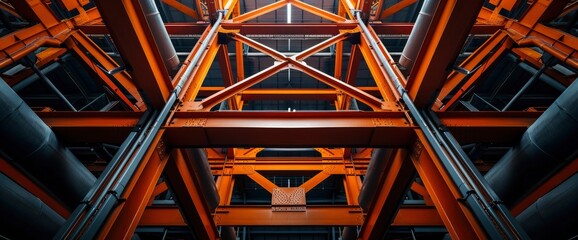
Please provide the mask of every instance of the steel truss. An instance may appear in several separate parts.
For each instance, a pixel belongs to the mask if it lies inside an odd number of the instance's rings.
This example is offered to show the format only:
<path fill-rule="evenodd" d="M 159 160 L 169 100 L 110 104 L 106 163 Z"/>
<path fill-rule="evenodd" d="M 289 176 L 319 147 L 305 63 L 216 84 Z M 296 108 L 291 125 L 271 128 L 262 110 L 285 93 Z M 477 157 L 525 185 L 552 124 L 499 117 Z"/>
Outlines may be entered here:
<path fill-rule="evenodd" d="M 201 38 L 172 80 L 163 64 L 138 0 L 107 1 L 96 0 L 96 8 L 85 11 L 80 1 L 61 0 L 68 9 L 78 9 L 78 16 L 60 21 L 43 0 L 29 0 L 2 7 L 38 24 L 4 36 L 0 41 L 0 67 L 9 66 L 42 47 L 46 47 L 38 56 L 37 66 L 42 67 L 65 52 L 74 52 L 125 107 L 127 112 L 37 112 L 63 141 L 70 143 L 122 143 L 121 148 L 83 203 L 72 214 L 18 170 L 2 159 L 2 171 L 69 220 L 56 237 L 129 239 L 138 226 L 188 226 L 198 239 L 220 239 L 218 226 L 359 226 L 359 239 L 377 239 L 385 235 L 389 226 L 445 226 L 453 239 L 527 238 L 512 217 L 578 170 L 576 161 L 563 169 L 510 211 L 503 206 L 457 143 L 513 143 L 538 116 L 541 112 L 450 112 L 456 103 L 485 73 L 480 67 L 489 68 L 507 51 L 513 51 L 539 68 L 543 63 L 529 55 L 528 47 L 539 47 L 570 67 L 578 68 L 578 38 L 540 24 L 561 11 L 568 1 L 537 1 L 518 22 L 500 15 L 500 9 L 511 10 L 517 1 L 489 1 L 498 6 L 493 11 L 482 7 L 483 1 L 441 1 L 415 65 L 407 79 L 398 68 L 378 36 L 385 34 L 409 34 L 413 25 L 370 22 L 384 19 L 417 1 L 405 0 L 386 8 L 383 0 L 375 1 L 375 9 L 366 1 L 340 0 L 338 13 L 332 13 L 298 0 L 279 1 L 242 14 L 239 1 L 206 1 L 206 8 L 199 2 L 194 10 L 174 0 L 162 0 L 168 5 L 196 19 L 210 22 L 167 24 L 169 34 L 198 34 Z M 268 207 L 230 205 L 235 177 L 245 175 L 270 192 L 279 187 L 262 175 L 260 171 L 316 172 L 314 176 L 299 187 L 309 191 L 329 177 L 335 175 L 342 176 L 348 204 L 343 206 L 307 206 L 306 212 L 291 212 L 290 222 L 286 220 L 288 214 L 273 211 Z M 395 153 L 379 183 L 379 190 L 367 212 L 362 211 L 357 200 L 372 148 L 394 148 Z M 335 112 L 242 112 L 244 102 L 257 99 L 317 99 L 333 101 Z M 201 187 L 183 149 L 205 147 L 220 197 L 219 207 L 212 213 L 202 194 Z M 313 34 L 332 35 L 325 40 L 295 55 L 288 56 L 249 37 L 253 34 Z M 331 87 L 331 89 L 250 89 L 256 84 L 285 69 L 299 71 Z M 246 22 L 278 9 L 288 4 L 332 22 L 321 24 L 263 24 Z M 256 157 L 266 147 L 313 147 L 323 157 L 304 160 Z M 274 59 L 274 64 L 250 76 L 244 75 L 242 54 L 244 44 Z M 494 34 L 457 68 L 468 71 L 449 71 L 469 34 Z M 336 48 L 335 73 L 327 73 L 306 64 L 305 59 L 331 46 Z M 121 68 L 85 34 L 110 34 L 128 68 Z M 219 63 L 225 84 L 221 87 L 203 87 L 203 82 L 215 57 Z M 355 77 L 361 60 L 366 62 L 377 87 L 355 87 Z M 171 188 L 180 207 L 159 207 L 152 204 L 154 198 Z M 343 42 L 355 37 L 360 41 L 352 47 L 346 74 L 341 76 Z M 425 206 L 413 207 L 400 204 L 408 189 L 423 195 Z M 223 37 L 236 42 L 237 62 L 229 62 L 227 45 L 218 41 Z M 352 98 L 368 106 L 373 112 L 348 111 Z M 215 106 L 225 101 L 232 111 L 210 111 Z M 27 76 L 7 79 L 12 86 Z M 423 183 L 413 182 L 417 174 Z M 236 72 L 232 71 L 231 64 L 237 64 Z M 215 149 L 228 148 L 228 153 Z"/>

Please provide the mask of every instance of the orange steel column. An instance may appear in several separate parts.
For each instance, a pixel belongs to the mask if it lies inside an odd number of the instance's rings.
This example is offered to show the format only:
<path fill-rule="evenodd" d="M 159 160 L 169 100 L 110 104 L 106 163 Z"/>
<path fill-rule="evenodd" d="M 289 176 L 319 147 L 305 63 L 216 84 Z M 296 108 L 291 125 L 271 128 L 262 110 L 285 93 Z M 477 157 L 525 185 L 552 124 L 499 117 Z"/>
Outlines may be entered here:
<path fill-rule="evenodd" d="M 169 95 L 173 88 L 169 75 L 153 38 L 153 34 L 148 25 L 143 11 L 138 0 L 109 1 L 103 0 L 98 0 L 94 2 L 98 8 L 107 27 L 116 45 L 126 64 L 135 84 L 144 91 L 145 97 L 154 108 L 162 108 L 165 104 Z"/>
<path fill-rule="evenodd" d="M 457 58 L 483 4 L 482 0 L 468 1 L 450 0 L 452 1 L 441 1 L 434 15 L 425 40 L 421 48 L 415 65 L 408 79 L 406 87 L 410 96 L 418 108 L 426 106 L 437 97 L 437 91 L 445 81 L 449 73 L 448 69 L 452 67 L 456 58 Z"/>
<path fill-rule="evenodd" d="M 98 233 L 98 239 L 131 239 L 131 238 L 146 207 L 166 164 L 169 156 L 165 145 L 162 139 L 163 130 L 160 130 L 159 134 L 154 138 L 153 143 L 144 156 L 142 161 L 135 172 L 131 179 L 128 183 L 122 195 L 117 198 L 123 199 L 109 215 L 105 223 Z"/>
<path fill-rule="evenodd" d="M 78 31 L 73 33 L 66 43 L 69 48 L 76 53 L 89 69 L 99 76 L 101 80 L 123 103 L 134 111 L 142 111 L 146 109 L 145 104 L 138 91 L 131 77 L 126 71 L 121 71 L 116 73 L 112 72 L 119 68 L 119 65 L 109 56 L 93 42 L 90 38 L 80 31 Z M 134 97 L 135 102 L 131 102 L 121 89 L 123 88 Z M 112 80 L 113 79 L 122 86 L 117 86 Z"/>
<path fill-rule="evenodd" d="M 451 109 L 454 105 L 467 91 L 472 86 L 480 79 L 481 79 L 486 69 L 490 69 L 497 61 L 509 48 L 513 42 L 507 39 L 507 34 L 503 31 L 499 31 L 491 37 L 471 55 L 465 60 L 462 63 L 459 67 L 470 72 L 468 75 L 455 71 L 449 74 L 449 75 L 441 90 L 434 107 L 435 110 L 441 110 L 446 111 Z M 448 100 L 444 99 L 452 94 L 453 92 L 452 98 Z"/>
<path fill-rule="evenodd" d="M 460 197 L 459 186 L 455 186 L 446 172 L 423 134 L 420 130 L 415 130 L 418 137 L 411 154 L 411 159 L 431 198 L 446 228 L 453 239 L 487 239 L 484 230 L 477 221 L 466 205 L 460 202 Z"/>

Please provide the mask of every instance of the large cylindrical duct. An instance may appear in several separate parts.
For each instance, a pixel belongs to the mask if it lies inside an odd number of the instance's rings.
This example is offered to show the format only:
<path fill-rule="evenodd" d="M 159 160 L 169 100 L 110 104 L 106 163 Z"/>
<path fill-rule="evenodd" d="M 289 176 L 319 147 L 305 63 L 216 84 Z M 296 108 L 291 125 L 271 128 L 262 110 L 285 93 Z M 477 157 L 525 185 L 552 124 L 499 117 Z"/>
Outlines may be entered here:
<path fill-rule="evenodd" d="M 507 206 L 512 206 L 518 202 L 526 195 L 538 186 L 542 180 L 570 159 L 574 159 L 578 151 L 578 97 L 578 81 L 574 81 L 560 96 L 526 131 L 519 142 L 507 152 L 497 164 L 487 173 L 485 177 L 490 185 Z"/>
<path fill-rule="evenodd" d="M 423 43 L 437 6 L 440 0 L 425 0 L 408 39 L 408 41 L 404 48 L 401 56 L 399 62 L 400 65 L 409 71 L 411 71 L 415 60 Z"/>
<path fill-rule="evenodd" d="M 162 19 L 154 0 L 139 0 L 141 6 L 146 17 L 147 22 L 151 31 L 153 35 L 154 40 L 158 48 L 167 70 L 171 71 L 176 70 L 180 62 L 174 47 L 171 41 Z"/>
<path fill-rule="evenodd" d="M 45 239 L 50 238 L 55 235 L 58 230 L 65 220 L 53 210 L 40 200 L 5 175 L 0 172 L 0 211 L 2 215 L 0 218 L 0 236 L 12 239 Z"/>
<path fill-rule="evenodd" d="M 362 185 L 358 199 L 359 204 L 364 210 L 368 210 L 378 190 L 379 185 L 379 181 L 389 163 L 390 156 L 393 152 L 391 150 L 382 148 L 375 148 L 372 153 L 372 156 L 369 163 Z"/>
<path fill-rule="evenodd" d="M 200 184 L 199 185 L 211 211 L 213 211 L 219 206 L 220 199 L 212 173 L 210 167 L 206 153 L 204 149 L 195 148 L 193 149 L 186 149 L 185 154 L 189 156 L 186 158 L 191 160 L 191 165 Z"/>
<path fill-rule="evenodd" d="M 30 175 L 50 192 L 64 203 L 69 209 L 73 209 L 84 197 L 96 180 L 93 174 L 88 171 L 73 154 L 58 141 L 54 133 L 4 81 L 0 78 L 0 132 L 2 136 L 0 140 L 0 149 L 8 155 L 15 165 L 22 169 Z"/>
<path fill-rule="evenodd" d="M 574 175 L 545 195 L 539 199 L 520 214 L 517 219 L 529 236 L 533 239 L 570 239 L 578 235 L 578 218 L 576 217 L 578 214 L 578 174 Z"/>

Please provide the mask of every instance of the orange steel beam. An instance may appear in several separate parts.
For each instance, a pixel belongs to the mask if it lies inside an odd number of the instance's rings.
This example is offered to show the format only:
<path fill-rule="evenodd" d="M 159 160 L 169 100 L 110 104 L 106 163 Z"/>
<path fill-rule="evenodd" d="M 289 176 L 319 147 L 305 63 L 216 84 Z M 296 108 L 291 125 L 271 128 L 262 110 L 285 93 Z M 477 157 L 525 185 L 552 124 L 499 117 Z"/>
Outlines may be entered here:
<path fill-rule="evenodd" d="M 178 79 L 182 78 L 188 66 L 191 62 L 196 54 L 201 51 L 203 52 L 201 57 L 196 66 L 194 66 L 191 74 L 188 79 L 182 80 L 186 82 L 183 86 L 183 91 L 179 94 L 179 98 L 183 101 L 187 101 L 196 97 L 198 90 L 202 84 L 204 78 L 208 72 L 208 70 L 218 50 L 217 39 L 216 34 L 212 39 L 207 39 L 208 34 L 212 26 L 209 26 L 204 29 L 204 31 L 198 41 L 209 41 L 208 48 L 204 49 L 200 49 L 200 44 L 195 44 L 189 55 L 183 63 L 181 67 L 173 79 Z M 174 85 L 175 87 L 177 83 L 175 81 Z"/>
<path fill-rule="evenodd" d="M 279 99 L 308 99 L 331 100 L 335 100 L 336 96 L 335 95 L 339 93 L 337 90 L 331 89 L 307 89 L 248 89 L 243 91 L 243 99 L 246 100 Z M 225 88 L 223 87 L 201 87 L 198 94 L 199 97 L 206 97 L 211 95 Z M 357 87 L 361 90 L 369 93 L 374 96 L 379 96 L 379 89 L 376 87 Z"/>
<path fill-rule="evenodd" d="M 437 97 L 436 93 L 445 81 L 449 72 L 448 68 L 452 66 L 455 60 L 459 54 L 472 26 L 473 26 L 479 11 L 483 5 L 483 1 L 479 0 L 466 2 L 462 1 L 453 0 L 451 1 L 442 1 L 439 5 L 428 30 L 427 36 L 422 46 L 419 54 L 415 62 L 416 63 L 408 79 L 406 87 L 409 95 L 413 100 L 417 107 L 424 107 Z M 454 9 L 460 9 L 458 12 Z"/>
<path fill-rule="evenodd" d="M 296 0 L 290 0 L 289 2 L 294 6 L 305 11 L 313 14 L 327 20 L 334 22 L 345 22 L 346 20 L 345 18 L 340 16 L 324 10 L 306 3 L 302 1 Z"/>
<path fill-rule="evenodd" d="M 366 104 L 370 107 L 375 110 L 381 110 L 386 108 L 383 101 L 363 91 L 329 75 L 317 69 L 311 67 L 301 61 L 297 61 L 290 59 L 292 67 L 336 89 L 341 91 L 350 96 Z"/>
<path fill-rule="evenodd" d="M 328 171 L 324 169 L 324 170 L 315 175 L 311 178 L 299 186 L 300 188 L 304 188 L 305 192 L 309 192 L 311 190 L 316 186 L 321 183 L 326 179 L 332 175 L 331 171 Z"/>
<path fill-rule="evenodd" d="M 351 46 L 350 54 L 346 75 L 344 81 L 346 83 L 353 86 L 355 85 L 355 79 L 356 79 L 362 57 L 362 55 L 358 44 Z M 348 109 L 349 105 L 349 101 L 350 97 L 344 97 L 344 98 L 339 107 L 338 110 L 344 110 Z M 336 78 L 339 79 L 341 78 Z"/>
<path fill-rule="evenodd" d="M 100 79 L 116 96 L 120 100 L 127 106 L 134 111 L 146 110 L 144 102 L 141 97 L 129 74 L 125 71 L 121 71 L 117 73 L 111 74 L 106 73 L 103 71 L 112 71 L 120 66 L 87 36 L 81 32 L 74 32 L 70 38 L 66 42 L 67 46 L 78 55 L 84 64 L 97 75 Z M 113 79 L 121 85 L 129 94 L 133 96 L 136 102 L 131 102 L 122 90 L 112 81 Z M 97 65 L 98 65 L 105 69 L 100 69 Z"/>
<path fill-rule="evenodd" d="M 425 187 L 429 193 L 436 208 L 449 233 L 453 239 L 488 239 L 484 231 L 466 205 L 459 202 L 460 196 L 458 186 L 454 185 L 447 173 L 441 164 L 434 151 L 423 134 L 420 130 L 415 130 L 418 138 L 411 154 L 411 159 Z"/>
<path fill-rule="evenodd" d="M 137 124 L 142 116 L 143 112 L 74 112 L 74 114 L 67 112 L 36 112 L 56 133 L 61 141 L 66 142 L 75 142 L 98 143 L 106 142 L 109 143 L 122 143 Z"/>
<path fill-rule="evenodd" d="M 234 22 L 241 23 L 256 18 L 260 16 L 276 10 L 286 5 L 291 1 L 288 0 L 281 0 L 283 1 L 278 1 L 262 7 L 256 9 L 252 11 L 248 12 L 236 17 L 232 18 L 233 23 Z"/>
<path fill-rule="evenodd" d="M 222 28 L 228 30 L 235 30 L 244 35 L 257 34 L 320 34 L 335 35 L 340 33 L 340 31 L 346 31 L 355 29 L 358 24 L 351 22 L 329 23 L 302 23 L 282 24 L 260 23 L 248 23 L 222 22 Z M 165 23 L 165 27 L 170 35 L 181 35 L 202 34 L 208 25 L 206 22 L 199 22 L 195 23 L 185 22 L 179 23 Z M 374 29 L 377 34 L 409 35 L 415 23 L 395 23 L 387 22 L 383 23 L 373 22 L 368 25 Z M 470 34 L 478 35 L 481 34 L 492 34 L 503 28 L 502 24 L 497 25 L 484 23 L 474 24 L 470 31 Z M 85 24 L 77 26 L 77 28 L 87 34 L 103 35 L 109 33 L 104 24 Z"/>
<path fill-rule="evenodd" d="M 34 25 L 25 29 L 18 30 L 0 38 L 0 68 L 4 68 L 12 64 L 41 47 L 59 47 L 65 39 L 70 35 L 71 29 L 67 27 L 67 22 L 62 22 L 62 23 L 54 25 L 48 28 L 40 24 Z"/>
<path fill-rule="evenodd" d="M 27 1 L 11 1 L 10 3 L 19 14 L 27 20 L 32 22 L 41 23 L 44 27 L 48 28 L 58 24 L 60 21 L 53 13 L 49 7 L 47 2 L 40 0 L 29 0 Z"/>
<path fill-rule="evenodd" d="M 175 113 L 166 128 L 166 140 L 170 145 L 179 146 L 215 147 L 224 146 L 252 147 L 256 146 L 267 147 L 279 146 L 330 147 L 359 146 L 363 147 L 386 146 L 408 146 L 414 126 L 409 125 L 404 112 L 233 112 L 189 112 L 184 109 Z M 120 143 L 136 125 L 143 113 L 138 112 L 36 112 L 40 117 L 49 125 L 62 141 L 70 143 L 94 143 L 105 142 Z M 514 143 L 541 113 L 537 112 L 441 112 L 437 114 L 441 121 L 461 144 L 480 142 Z"/>
<path fill-rule="evenodd" d="M 337 90 L 331 89 L 248 89 L 243 91 L 242 99 L 246 101 L 257 100 L 289 99 L 314 100 L 323 100 L 332 101 L 336 100 L 336 94 L 340 94 Z"/>
<path fill-rule="evenodd" d="M 573 68 L 578 69 L 578 53 L 576 53 L 578 41 L 578 38 L 560 31 L 546 27 L 542 25 L 544 31 L 546 31 L 553 35 L 533 36 L 532 31 L 525 36 L 515 30 L 518 28 L 512 28 L 507 30 L 507 34 L 514 40 L 519 47 L 538 47 L 556 58 L 562 62 L 567 64 Z M 553 38 L 555 36 L 562 38 L 568 36 L 564 43 Z M 571 45 L 566 45 L 565 43 L 569 43 Z"/>
<path fill-rule="evenodd" d="M 153 203 L 153 202 L 157 196 L 168 190 L 168 187 L 165 181 L 162 181 L 162 182 L 156 185 L 147 205 L 147 206 L 151 206 Z"/>
<path fill-rule="evenodd" d="M 233 75 L 231 65 L 228 54 L 229 53 L 228 48 L 226 44 L 221 44 L 217 53 L 219 65 L 220 67 L 225 88 L 226 87 L 233 85 L 234 83 Z M 237 105 L 238 102 L 233 99 L 229 101 L 229 108 L 232 110 L 238 110 L 239 108 Z"/>
<path fill-rule="evenodd" d="M 376 14 L 376 19 L 384 21 L 382 20 L 384 20 L 388 17 L 411 5 L 418 1 L 416 0 L 401 0 L 401 1 L 393 5 L 382 11 L 378 14 Z"/>
<path fill-rule="evenodd" d="M 202 20 L 202 15 L 197 12 L 199 11 L 196 11 L 181 3 L 175 0 L 162 0 L 162 2 L 166 4 L 191 17 L 196 20 Z"/>
<path fill-rule="evenodd" d="M 531 3 L 531 5 L 525 13 L 520 19 L 519 22 L 525 26 L 532 27 L 536 24 L 542 22 L 548 22 L 554 20 L 562 11 L 571 0 L 560 0 L 556 1 L 546 0 L 536 0 Z"/>
<path fill-rule="evenodd" d="M 382 97 L 389 103 L 396 102 L 400 97 L 396 90 L 392 80 L 381 63 L 379 63 L 376 51 L 382 52 L 385 57 L 391 65 L 394 72 L 399 79 L 405 79 L 403 75 L 395 64 L 393 60 L 381 42 L 379 40 L 379 49 L 372 49 L 370 45 L 370 40 L 366 38 L 366 36 L 362 34 L 361 39 L 361 43 L 359 44 L 359 48 L 374 80 L 380 91 Z M 369 30 L 372 34 L 374 39 L 378 39 L 377 35 L 370 26 Z"/>
<path fill-rule="evenodd" d="M 536 189 L 527 196 L 520 202 L 511 208 L 512 215 L 517 216 L 525 210 L 540 198 L 555 188 L 560 184 L 576 173 L 578 172 L 578 158 L 569 163 L 552 176 L 544 182 Z"/>
<path fill-rule="evenodd" d="M 413 227 L 418 226 L 443 227 L 443 223 L 434 208 L 430 207 L 402 206 L 391 226 L 402 227 Z M 145 211 L 139 222 L 139 226 L 144 227 L 156 227 L 160 226 L 171 227 L 184 227 L 186 224 L 178 208 L 172 207 L 150 206 Z M 323 215 L 330 216 L 343 215 L 344 219 L 335 218 L 326 220 L 328 223 L 330 220 L 333 226 L 343 226 L 343 223 L 358 224 L 358 220 L 360 212 L 358 207 L 350 206 L 350 209 L 343 206 L 333 207 L 335 206 L 308 206 L 307 209 L 315 209 L 306 214 L 316 214 L 315 218 L 323 218 Z M 256 226 L 285 226 L 282 220 L 277 220 L 276 215 L 282 215 L 283 212 L 270 213 L 270 207 L 262 207 L 248 206 L 244 213 L 259 215 L 246 215 L 242 217 L 246 217 L 254 216 L 248 223 L 252 223 Z M 234 220 L 233 215 L 242 215 L 236 210 L 245 206 L 232 207 L 227 206 L 227 213 L 217 211 L 215 218 L 220 218 L 226 215 L 226 221 L 234 221 L 238 222 L 242 220 Z M 296 226 L 305 226 L 300 224 L 311 223 L 305 219 L 291 219 L 292 222 L 296 222 Z M 246 226 L 244 221 L 235 226 Z M 258 218 L 258 216 L 271 216 L 271 218 Z M 334 208 L 338 210 L 332 215 L 331 213 Z M 269 221 L 272 219 L 276 221 Z M 297 221 L 302 220 L 301 223 Z"/>
<path fill-rule="evenodd" d="M 486 142 L 487 143 L 514 143 L 525 131 L 541 114 L 541 112 L 512 112 L 510 113 L 504 112 L 439 112 L 437 114 L 440 119 L 442 124 L 448 128 L 452 134 L 461 144 Z"/>
<path fill-rule="evenodd" d="M 353 226 L 360 225 L 363 220 L 362 213 L 358 207 L 348 206 L 307 206 L 305 212 L 273 212 L 270 206 L 233 206 L 219 207 L 216 212 L 215 219 L 216 224 L 222 226 Z"/>
<path fill-rule="evenodd" d="M 9 178 L 38 198 L 57 213 L 65 219 L 69 217 L 71 212 L 54 196 L 47 192 L 40 186 L 18 169 L 16 168 L 6 160 L 0 156 L 0 171 Z"/>
<path fill-rule="evenodd" d="M 387 166 L 380 180 L 379 186 L 381 186 L 375 194 L 372 202 L 362 226 L 358 234 L 360 239 L 379 239 L 383 238 L 387 231 L 388 227 L 393 222 L 399 207 L 406 194 L 409 187 L 415 176 L 416 172 L 405 149 L 398 149 L 395 154 L 391 154 L 390 159 L 380 159 L 388 162 Z"/>
<path fill-rule="evenodd" d="M 217 53 L 220 69 L 221 67 L 221 72 L 225 88 L 226 87 L 227 87 L 235 83 L 234 82 L 231 66 L 231 62 L 230 64 L 228 53 L 229 53 L 228 48 L 226 44 L 221 44 L 219 47 L 218 53 Z"/>
<path fill-rule="evenodd" d="M 132 236 L 155 188 L 157 182 L 162 173 L 169 156 L 166 151 L 161 139 L 163 130 L 160 131 L 155 138 L 152 147 L 148 149 L 141 163 L 128 183 L 119 199 L 123 199 L 123 201 L 119 201 L 114 210 L 109 214 L 107 219 L 98 234 L 98 239 L 131 239 Z"/>
<path fill-rule="evenodd" d="M 54 62 L 67 52 L 67 48 L 61 48 L 49 47 L 36 54 L 37 59 L 35 63 L 38 68 L 41 69 Z M 27 68 L 22 70 L 15 74 L 11 75 L 3 73 L 0 76 L 8 85 L 13 86 L 21 81 L 36 73 L 31 69 Z"/>
<path fill-rule="evenodd" d="M 274 59 L 278 61 L 284 61 L 288 58 L 285 55 L 271 48 L 252 39 L 242 35 L 238 33 L 233 33 L 232 35 L 234 40 L 239 41 L 259 51 L 268 55 Z"/>
<path fill-rule="evenodd" d="M 190 160 L 182 150 L 174 148 L 171 152 L 171 157 L 168 161 L 165 171 L 167 180 L 169 185 L 173 191 L 176 199 L 179 204 L 180 212 L 178 216 L 182 218 L 186 221 L 187 225 L 198 239 L 218 239 L 219 234 L 212 218 L 211 213 L 202 193 L 199 186 L 199 182 L 191 165 Z M 146 217 L 141 219 L 141 226 L 143 220 L 149 219 Z M 173 219 L 177 218 L 176 215 Z"/>
<path fill-rule="evenodd" d="M 348 174 L 344 176 L 344 177 L 343 181 L 347 200 L 348 205 L 358 205 L 358 199 L 362 184 L 361 178 L 355 174 L 352 169 L 348 169 Z"/>
<path fill-rule="evenodd" d="M 256 171 L 252 170 L 254 171 L 249 171 L 244 174 L 251 179 L 266 190 L 271 193 L 272 193 L 274 188 L 279 188 L 278 186 L 262 175 Z"/>
<path fill-rule="evenodd" d="M 472 73 L 468 75 L 455 71 L 451 72 L 448 77 L 442 88 L 433 109 L 446 111 L 452 108 L 457 101 L 479 80 L 480 80 L 487 69 L 491 69 L 492 67 L 497 61 L 507 50 L 512 45 L 512 41 L 507 41 L 507 34 L 503 31 L 499 31 L 487 40 L 466 59 L 460 64 L 460 68 L 466 69 Z M 444 99 L 453 93 L 452 97 L 448 100 Z"/>
<path fill-rule="evenodd" d="M 224 170 L 224 174 L 220 175 L 217 179 L 216 185 L 219 193 L 220 198 L 220 202 L 219 205 L 221 206 L 225 206 L 230 204 L 235 180 L 234 176 L 228 172 L 231 168 L 227 168 Z"/>
<path fill-rule="evenodd" d="M 423 197 L 426 204 L 427 205 L 433 205 L 433 203 L 429 194 L 423 185 L 416 182 L 413 182 L 410 189 Z"/>
<path fill-rule="evenodd" d="M 222 90 L 202 100 L 196 108 L 195 110 L 203 110 L 207 111 L 216 105 L 223 101 L 260 82 L 282 70 L 286 69 L 288 65 L 287 61 L 280 63 L 276 63 L 272 66 L 257 73 Z"/>
<path fill-rule="evenodd" d="M 94 2 L 98 8 L 107 27 L 126 65 L 130 66 L 129 71 L 136 85 L 143 90 L 146 98 L 154 108 L 162 108 L 165 104 L 169 95 L 173 88 L 169 75 L 153 38 L 153 34 L 147 24 L 145 15 L 140 6 L 137 0 L 123 0 L 123 2 L 99 0 Z"/>
<path fill-rule="evenodd" d="M 346 32 L 345 33 L 341 33 L 311 47 L 291 57 L 298 61 L 302 61 L 316 53 L 317 53 L 335 44 L 347 39 L 350 35 L 350 33 Z"/>
<path fill-rule="evenodd" d="M 11 4 L 3 1 L 0 1 L 0 9 L 3 10 L 8 13 L 14 16 L 15 17 L 22 19 L 23 18 L 19 15 Z"/>
<path fill-rule="evenodd" d="M 335 174 L 345 174 L 346 170 L 342 164 L 329 163 L 322 161 L 302 160 L 293 158 L 285 161 L 279 161 L 279 159 L 269 161 L 259 158 L 252 161 L 243 160 L 239 162 L 235 161 L 230 174 L 239 175 L 246 175 L 251 174 L 257 171 L 295 171 L 304 172 L 321 171 L 328 175 Z M 226 169 L 223 174 L 228 174 Z"/>

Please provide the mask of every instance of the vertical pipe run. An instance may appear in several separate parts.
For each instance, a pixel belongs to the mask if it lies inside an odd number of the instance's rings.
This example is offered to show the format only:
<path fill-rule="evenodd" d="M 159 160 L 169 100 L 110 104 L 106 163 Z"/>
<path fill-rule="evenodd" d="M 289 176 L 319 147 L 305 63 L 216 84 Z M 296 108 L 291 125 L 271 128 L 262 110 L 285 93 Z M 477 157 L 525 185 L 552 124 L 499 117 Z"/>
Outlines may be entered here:
<path fill-rule="evenodd" d="M 160 14 L 154 1 L 155 0 L 139 0 L 144 13 L 146 17 L 147 22 L 151 31 L 153 35 L 154 40 L 160 53 L 164 63 L 166 67 L 169 72 L 176 70 L 180 62 L 174 47 L 171 41 Z"/>
<path fill-rule="evenodd" d="M 440 0 L 425 0 L 412 30 L 408 39 L 408 41 L 404 48 L 399 61 L 399 64 L 403 67 L 409 72 L 413 68 L 414 62 L 416 58 L 425 39 L 429 27 L 431 23 L 437 6 Z"/>

